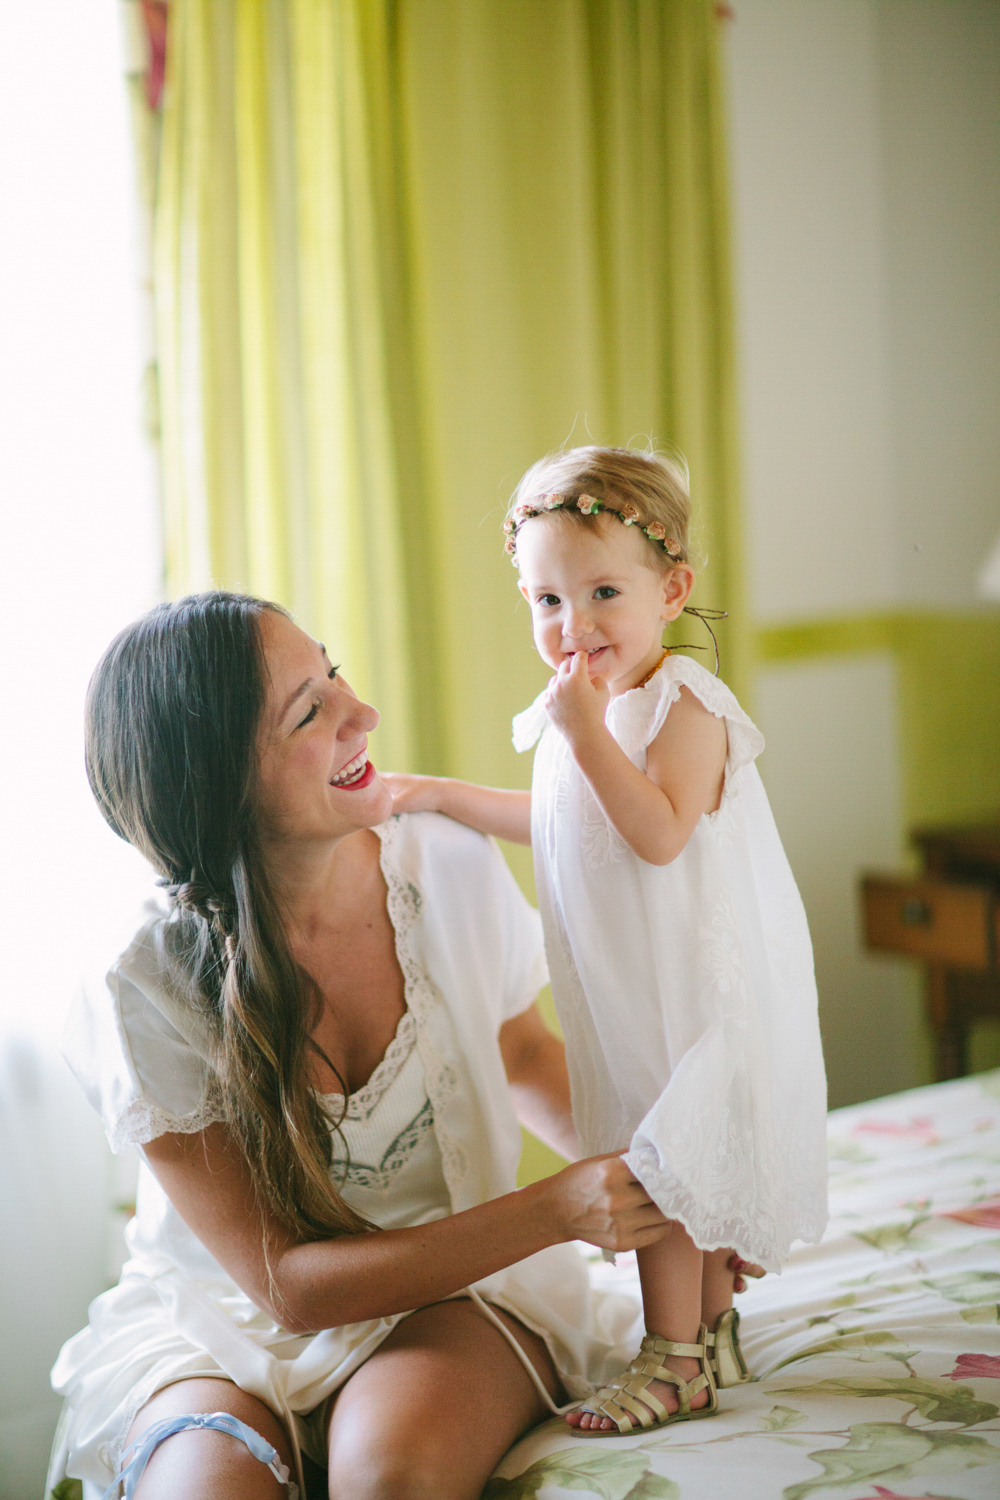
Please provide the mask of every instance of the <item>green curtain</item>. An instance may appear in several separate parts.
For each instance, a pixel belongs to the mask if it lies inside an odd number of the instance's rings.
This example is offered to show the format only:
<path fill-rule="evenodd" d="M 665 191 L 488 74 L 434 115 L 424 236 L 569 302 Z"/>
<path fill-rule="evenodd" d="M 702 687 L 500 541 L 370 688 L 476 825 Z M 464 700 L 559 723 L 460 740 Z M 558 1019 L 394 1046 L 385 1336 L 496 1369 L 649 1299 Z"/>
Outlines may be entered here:
<path fill-rule="evenodd" d="M 379 764 L 524 785 L 530 768 L 509 749 L 509 719 L 544 682 L 499 530 L 507 497 L 525 466 L 562 443 L 655 441 L 680 448 L 691 464 L 700 544 L 707 561 L 696 599 L 733 612 L 724 640 L 724 674 L 740 688 L 745 680 L 724 160 L 714 9 L 709 0 L 172 0 L 157 209 L 155 279 L 169 589 L 174 594 L 210 584 L 241 585 L 289 604 L 381 712 Z"/>

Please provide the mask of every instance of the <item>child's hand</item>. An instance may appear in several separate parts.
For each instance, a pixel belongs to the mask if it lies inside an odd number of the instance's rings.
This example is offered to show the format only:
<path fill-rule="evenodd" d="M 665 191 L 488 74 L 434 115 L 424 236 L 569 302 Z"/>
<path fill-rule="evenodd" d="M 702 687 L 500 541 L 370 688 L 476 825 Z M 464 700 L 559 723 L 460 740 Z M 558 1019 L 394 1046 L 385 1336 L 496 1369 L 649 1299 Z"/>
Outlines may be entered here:
<path fill-rule="evenodd" d="M 588 657 L 586 651 L 578 651 L 563 661 L 550 681 L 544 699 L 544 705 L 551 720 L 569 741 L 603 727 L 610 694 L 606 681 L 600 677 L 591 678 L 588 669 Z"/>
<path fill-rule="evenodd" d="M 390 791 L 393 799 L 393 813 L 424 811 L 442 811 L 443 792 L 440 778 L 408 774 L 380 772 L 380 778 Z"/>

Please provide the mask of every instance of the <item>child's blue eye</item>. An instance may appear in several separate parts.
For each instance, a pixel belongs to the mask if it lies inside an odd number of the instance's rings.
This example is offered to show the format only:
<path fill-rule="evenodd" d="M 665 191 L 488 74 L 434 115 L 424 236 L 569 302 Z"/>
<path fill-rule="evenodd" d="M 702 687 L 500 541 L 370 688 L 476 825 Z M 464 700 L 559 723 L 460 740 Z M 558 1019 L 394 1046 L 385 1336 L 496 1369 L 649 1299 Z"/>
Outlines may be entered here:
<path fill-rule="evenodd" d="M 616 596 L 619 591 L 615 588 L 611 586 L 601 586 L 595 592 L 595 597 L 599 599 L 609 599 Z"/>

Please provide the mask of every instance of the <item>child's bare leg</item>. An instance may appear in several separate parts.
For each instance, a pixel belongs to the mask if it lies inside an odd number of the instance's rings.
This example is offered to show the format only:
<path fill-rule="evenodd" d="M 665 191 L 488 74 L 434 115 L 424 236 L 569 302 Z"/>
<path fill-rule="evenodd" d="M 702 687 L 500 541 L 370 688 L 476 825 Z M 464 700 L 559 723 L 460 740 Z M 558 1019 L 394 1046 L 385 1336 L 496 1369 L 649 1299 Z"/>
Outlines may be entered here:
<path fill-rule="evenodd" d="M 728 1266 L 734 1252 L 728 1248 L 704 1253 L 701 1296 L 701 1320 L 710 1331 L 714 1330 L 719 1317 L 733 1305 L 735 1274 Z"/>
<path fill-rule="evenodd" d="M 700 1324 L 704 1257 L 680 1224 L 675 1222 L 668 1233 L 656 1243 L 637 1252 L 647 1332 L 678 1342 L 697 1343 Z M 662 1362 L 686 1381 L 692 1380 L 702 1368 L 695 1358 L 668 1356 Z M 651 1380 L 649 1390 L 669 1413 L 678 1408 L 676 1387 L 666 1382 Z M 570 1425 L 591 1428 L 611 1429 L 614 1425 L 607 1417 L 582 1413 L 577 1409 L 566 1416 Z M 708 1401 L 708 1392 L 700 1392 L 691 1402 L 694 1409 Z"/>

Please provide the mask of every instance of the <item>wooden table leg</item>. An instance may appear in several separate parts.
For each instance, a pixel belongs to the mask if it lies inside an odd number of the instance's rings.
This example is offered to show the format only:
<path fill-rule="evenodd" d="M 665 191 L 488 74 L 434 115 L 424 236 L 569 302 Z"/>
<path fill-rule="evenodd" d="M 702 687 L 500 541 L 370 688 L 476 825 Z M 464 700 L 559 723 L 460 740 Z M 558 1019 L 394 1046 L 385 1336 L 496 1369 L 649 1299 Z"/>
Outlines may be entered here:
<path fill-rule="evenodd" d="M 940 965 L 929 965 L 927 979 L 927 993 L 929 1017 L 934 1037 L 936 1082 L 966 1076 L 968 1069 L 968 1030 L 965 1009 L 953 993 L 948 969 Z"/>

